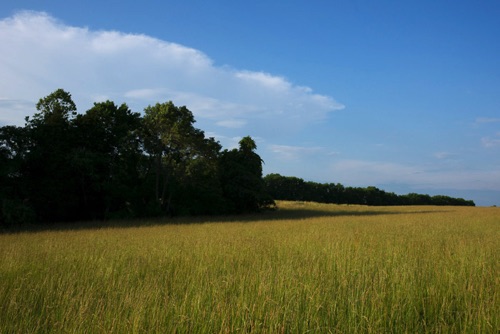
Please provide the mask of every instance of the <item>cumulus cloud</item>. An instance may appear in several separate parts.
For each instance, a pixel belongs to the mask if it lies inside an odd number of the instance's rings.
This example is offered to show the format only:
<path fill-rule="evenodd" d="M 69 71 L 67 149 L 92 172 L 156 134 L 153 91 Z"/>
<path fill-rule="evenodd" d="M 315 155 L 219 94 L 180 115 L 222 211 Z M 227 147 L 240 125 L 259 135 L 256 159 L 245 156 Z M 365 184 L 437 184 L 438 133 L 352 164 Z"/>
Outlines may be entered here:
<path fill-rule="evenodd" d="M 331 97 L 314 93 L 310 88 L 293 84 L 284 77 L 262 72 L 234 69 L 227 66 L 217 67 L 207 55 L 198 50 L 181 45 L 139 34 L 127 34 L 115 31 L 94 31 L 84 27 L 74 27 L 63 23 L 45 13 L 35 12 L 23 12 L 0 21 L 0 41 L 2 48 L 0 55 L 0 72 L 2 76 L 0 83 L 0 124 L 21 124 L 24 117 L 33 114 L 36 101 L 60 87 L 72 93 L 80 112 L 90 108 L 93 102 L 109 99 L 119 103 L 126 102 L 135 111 L 140 111 L 149 104 L 171 100 L 178 105 L 186 105 L 195 115 L 196 119 L 204 119 L 216 128 L 252 128 L 258 137 L 260 129 L 272 124 L 274 132 L 285 131 L 325 118 L 330 112 L 344 108 Z"/>

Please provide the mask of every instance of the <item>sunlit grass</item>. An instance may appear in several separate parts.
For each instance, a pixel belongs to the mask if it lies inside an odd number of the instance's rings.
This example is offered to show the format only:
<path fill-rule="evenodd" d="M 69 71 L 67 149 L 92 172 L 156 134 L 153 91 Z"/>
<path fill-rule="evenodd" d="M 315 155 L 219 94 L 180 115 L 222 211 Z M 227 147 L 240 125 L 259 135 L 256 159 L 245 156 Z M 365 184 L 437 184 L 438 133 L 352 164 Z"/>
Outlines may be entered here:
<path fill-rule="evenodd" d="M 342 206 L 307 203 L 278 202 L 280 210 L 262 215 L 229 218 L 183 219 L 170 224 L 152 221 L 142 227 L 126 223 L 100 228 L 0 235 L 0 333 L 52 332 L 122 333 L 145 332 L 182 333 L 205 332 L 293 332 L 373 333 L 460 332 L 498 333 L 500 326 L 499 314 L 500 272 L 500 208 L 436 207 L 382 207 Z"/>

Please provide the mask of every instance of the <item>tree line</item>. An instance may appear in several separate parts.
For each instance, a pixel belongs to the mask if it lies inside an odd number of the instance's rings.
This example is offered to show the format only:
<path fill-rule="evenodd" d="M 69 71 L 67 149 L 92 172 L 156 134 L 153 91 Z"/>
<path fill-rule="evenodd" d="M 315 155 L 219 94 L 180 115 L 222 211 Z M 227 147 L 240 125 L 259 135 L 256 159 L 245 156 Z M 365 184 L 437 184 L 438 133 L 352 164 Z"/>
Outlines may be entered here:
<path fill-rule="evenodd" d="M 132 112 L 126 104 L 117 105 L 110 101 L 96 103 L 84 113 L 78 113 L 70 94 L 61 88 L 38 101 L 33 117 L 25 117 L 25 126 L 0 126 L 0 225 L 8 226 L 23 223 L 69 222 L 73 221 L 147 217 L 167 215 L 205 215 L 255 212 L 275 206 L 274 200 L 293 200 L 345 204 L 384 205 L 474 205 L 474 201 L 468 201 L 458 198 L 412 194 L 399 196 L 373 187 L 361 188 L 345 187 L 340 184 L 307 182 L 297 177 L 286 177 L 278 174 L 262 175 L 262 160 L 257 153 L 255 141 L 249 136 L 242 138 L 237 149 L 226 150 L 212 137 L 207 138 L 203 131 L 194 127 L 195 120 L 192 112 L 185 107 L 175 106 L 171 101 L 146 107 L 143 114 Z"/>
<path fill-rule="evenodd" d="M 207 138 L 204 132 L 194 127 L 195 120 L 191 111 L 168 102 L 145 107 L 143 114 L 132 112 L 126 104 L 117 105 L 111 101 L 96 103 L 84 113 L 78 113 L 70 94 L 61 88 L 40 100 L 36 105 L 37 112 L 31 117 L 26 117 L 24 126 L 0 126 L 0 225 L 39 222 L 61 222 L 169 215 L 203 215 L 251 212 L 274 206 L 274 201 L 266 193 L 262 175 L 262 160 L 256 152 L 256 144 L 251 137 L 244 137 L 239 143 L 239 149 L 226 150 L 213 138 Z"/>
<path fill-rule="evenodd" d="M 300 178 L 294 177 L 283 176 L 279 174 L 268 174 L 264 179 L 266 190 L 274 200 L 311 201 L 323 203 L 350 204 L 356 204 L 377 206 L 408 205 L 439 205 L 468 206 L 476 206 L 473 201 L 441 195 L 432 196 L 424 194 L 410 193 L 406 195 L 398 195 L 394 193 L 384 191 L 372 186 L 366 187 L 345 187 L 339 183 L 327 183 L 325 184 L 307 181 Z"/>

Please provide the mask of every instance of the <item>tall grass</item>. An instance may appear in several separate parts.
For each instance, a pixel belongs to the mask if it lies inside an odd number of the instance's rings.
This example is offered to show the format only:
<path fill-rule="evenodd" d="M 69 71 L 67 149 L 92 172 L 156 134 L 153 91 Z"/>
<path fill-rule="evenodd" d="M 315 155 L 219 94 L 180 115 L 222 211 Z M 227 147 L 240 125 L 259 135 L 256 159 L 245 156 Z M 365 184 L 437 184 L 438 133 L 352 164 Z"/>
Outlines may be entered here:
<path fill-rule="evenodd" d="M 146 226 L 122 226 L 0 235 L 0 333 L 144 333 L 148 332 L 209 333 L 253 332 L 294 333 L 417 333 L 499 333 L 500 255 L 500 208 L 434 207 L 384 207 L 342 206 L 305 203 L 278 202 L 280 209 L 276 212 L 250 217 L 180 220 L 167 224 L 152 221 Z"/>

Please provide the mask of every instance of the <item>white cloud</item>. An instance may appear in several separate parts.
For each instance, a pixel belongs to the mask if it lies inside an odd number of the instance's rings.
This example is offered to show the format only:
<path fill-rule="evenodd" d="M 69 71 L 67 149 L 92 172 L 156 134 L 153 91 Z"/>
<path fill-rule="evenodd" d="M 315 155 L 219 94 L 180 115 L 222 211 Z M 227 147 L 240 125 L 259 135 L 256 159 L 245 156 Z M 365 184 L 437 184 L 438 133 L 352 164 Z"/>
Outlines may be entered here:
<path fill-rule="evenodd" d="M 448 152 L 436 152 L 435 154 L 434 152 L 434 157 L 441 160 L 455 158 L 453 157 L 457 157 L 457 154 Z"/>
<path fill-rule="evenodd" d="M 493 190 L 500 191 L 500 170 L 460 170 L 440 169 L 430 165 L 407 165 L 403 164 L 379 161 L 347 160 L 342 160 L 332 164 L 329 172 L 342 182 L 348 185 L 363 186 L 382 184 L 405 184 L 417 188 L 440 189 Z"/>
<path fill-rule="evenodd" d="M 34 109 L 34 102 L 24 100 L 16 99 L 0 98 L 0 126 L 7 125 L 14 123 L 20 124 L 24 120 L 24 116 L 31 116 L 32 113 L 28 114 L 25 114 L 26 110 L 30 110 Z M 8 123 L 8 120 L 17 120 L 12 122 Z"/>
<path fill-rule="evenodd" d="M 24 117 L 33 114 L 36 101 L 60 87 L 71 93 L 80 111 L 85 111 L 97 100 L 110 99 L 119 104 L 125 102 L 135 111 L 140 111 L 149 104 L 171 100 L 177 105 L 186 105 L 194 114 L 196 119 L 202 118 L 221 128 L 244 128 L 254 136 L 259 136 L 259 131 L 271 127 L 274 133 L 287 132 L 326 117 L 330 112 L 344 108 L 331 97 L 314 93 L 310 88 L 295 85 L 283 77 L 261 72 L 255 72 L 215 66 L 210 58 L 198 50 L 139 34 L 127 34 L 115 31 L 93 31 L 87 28 L 69 26 L 44 13 L 34 12 L 23 12 L 0 21 L 0 72 L 2 76 L 0 83 L 0 124 L 21 124 Z"/>
<path fill-rule="evenodd" d="M 245 120 L 237 119 L 228 119 L 230 120 L 225 120 L 217 122 L 216 124 L 222 127 L 233 128 L 239 128 L 243 127 L 246 123 L 246 121 Z"/>
<path fill-rule="evenodd" d="M 241 79 L 251 85 L 257 84 L 267 88 L 268 89 L 275 92 L 287 93 L 291 88 L 291 84 L 281 77 L 271 75 L 266 73 L 260 72 L 240 71 L 235 74 L 236 77 Z"/>
<path fill-rule="evenodd" d="M 269 150 L 275 154 L 278 159 L 291 160 L 297 160 L 309 155 L 314 154 L 321 152 L 324 149 L 320 147 L 304 147 L 298 146 L 276 145 L 269 145 Z"/>
<path fill-rule="evenodd" d="M 481 117 L 476 119 L 476 123 L 495 123 L 500 122 L 500 118 L 499 118 Z"/>
<path fill-rule="evenodd" d="M 126 98 L 135 99 L 153 99 L 156 97 L 160 96 L 165 92 L 161 89 L 142 88 L 144 89 L 137 89 L 128 91 L 124 93 L 124 97 Z"/>
<path fill-rule="evenodd" d="M 500 147 L 500 132 L 499 132 L 493 137 L 483 137 L 481 140 L 483 146 L 487 148 L 493 148 Z"/>

